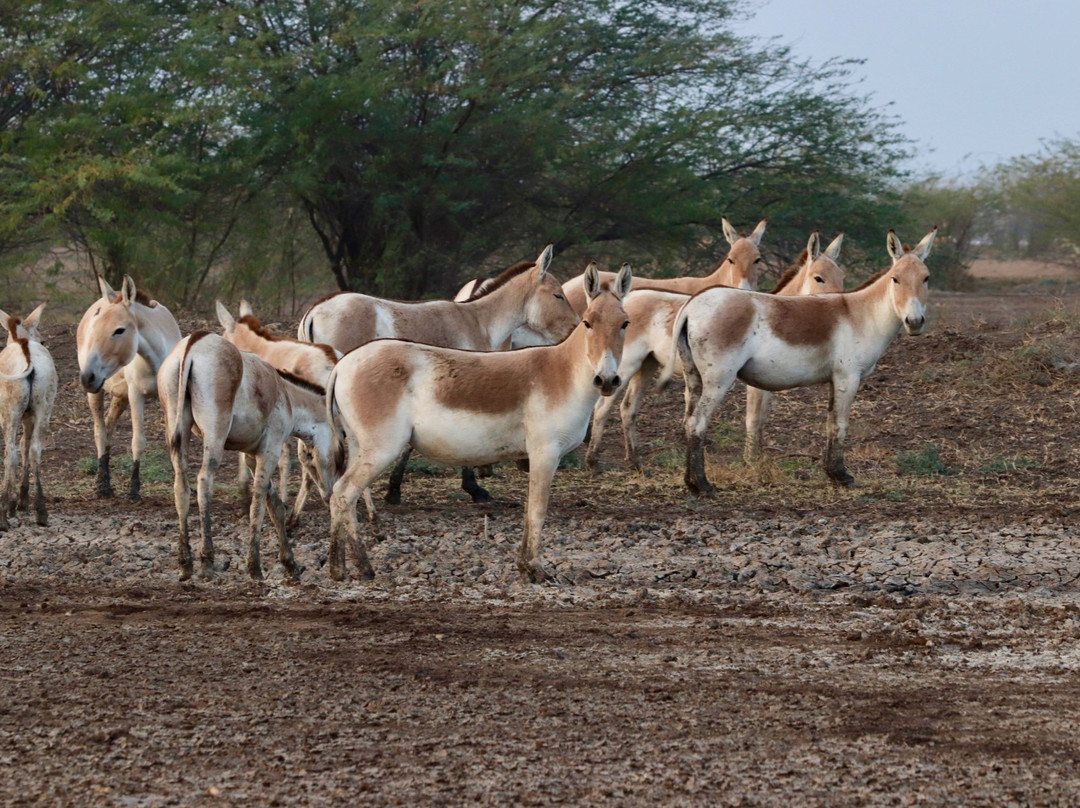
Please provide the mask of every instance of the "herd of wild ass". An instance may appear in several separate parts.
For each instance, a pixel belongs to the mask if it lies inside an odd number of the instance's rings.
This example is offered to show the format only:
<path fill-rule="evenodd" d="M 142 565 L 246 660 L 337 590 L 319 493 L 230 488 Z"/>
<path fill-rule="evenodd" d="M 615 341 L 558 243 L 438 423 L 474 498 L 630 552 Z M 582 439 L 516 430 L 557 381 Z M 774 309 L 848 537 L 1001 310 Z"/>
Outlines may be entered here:
<path fill-rule="evenodd" d="M 744 236 L 722 221 L 731 251 L 710 276 L 666 279 L 632 278 L 629 264 L 611 274 L 590 263 L 582 274 L 561 285 L 550 272 L 552 247 L 488 280 L 470 282 L 453 301 L 398 302 L 355 293 L 336 293 L 312 305 L 299 322 L 298 340 L 271 336 L 244 301 L 236 318 L 219 302 L 216 309 L 224 334 L 197 331 L 183 338 L 172 314 L 125 278 L 119 292 L 99 277 L 100 296 L 85 313 L 76 331 L 80 381 L 88 393 L 97 452 L 97 495 L 111 497 L 110 441 L 118 417 L 130 405 L 132 429 L 130 496 L 138 499 L 145 399 L 156 394 L 163 406 L 179 524 L 180 579 L 195 573 L 187 520 L 190 497 L 186 459 L 192 433 L 202 438 L 202 464 L 196 480 L 201 535 L 200 574 L 211 577 L 215 565 L 209 502 L 225 449 L 241 452 L 241 477 L 250 487 L 248 573 L 261 578 L 260 536 L 267 510 L 278 538 L 280 560 L 290 577 L 300 576 L 287 537 L 313 484 L 331 508 L 329 563 L 332 579 L 345 579 L 350 554 L 360 578 L 373 577 L 356 513 L 362 496 L 372 537 L 381 535 L 370 487 L 382 472 L 396 463 L 387 500 L 398 502 L 404 464 L 412 448 L 439 462 L 462 466 L 463 487 L 478 501 L 487 498 L 472 469 L 507 459 L 527 463 L 530 481 L 517 568 L 532 582 L 551 580 L 540 559 L 540 540 L 553 477 L 560 459 L 591 434 L 585 463 L 593 469 L 615 393 L 625 388 L 621 409 L 627 463 L 641 470 L 635 422 L 651 378 L 664 385 L 675 373 L 685 378 L 686 485 L 697 495 L 714 493 L 704 465 L 705 434 L 712 415 L 737 377 L 748 384 L 745 457 L 757 458 L 771 393 L 822 382 L 830 384 L 825 471 L 838 484 L 854 482 L 844 467 L 843 448 L 853 396 L 899 330 L 918 335 L 924 327 L 929 274 L 925 264 L 936 230 L 908 250 L 890 230 L 886 242 L 892 265 L 853 291 L 844 292 L 839 256 L 843 235 L 824 248 L 815 232 L 802 255 L 770 293 L 756 293 L 765 221 Z M 48 522 L 39 473 L 42 441 L 57 390 L 56 368 L 37 335 L 43 304 L 23 320 L 0 312 L 9 343 L 0 354 L 0 404 L 6 448 L 0 530 L 17 507 L 28 508 L 30 471 L 35 477 L 37 524 Z M 290 515 L 285 507 L 290 438 L 296 438 L 302 480 Z M 18 497 L 14 493 L 21 422 L 22 481 Z M 270 481 L 276 468 L 282 471 L 277 490 Z"/>

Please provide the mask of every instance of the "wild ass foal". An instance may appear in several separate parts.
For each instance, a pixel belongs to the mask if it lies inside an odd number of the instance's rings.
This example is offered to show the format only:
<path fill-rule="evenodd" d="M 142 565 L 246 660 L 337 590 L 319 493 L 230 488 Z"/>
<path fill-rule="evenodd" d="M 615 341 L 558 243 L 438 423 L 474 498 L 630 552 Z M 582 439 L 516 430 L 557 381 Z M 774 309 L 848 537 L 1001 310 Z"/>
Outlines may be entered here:
<path fill-rule="evenodd" d="M 631 324 L 628 329 L 619 374 L 626 383 L 626 390 L 620 405 L 626 460 L 635 470 L 642 472 L 636 424 L 648 383 L 658 368 L 664 369 L 672 354 L 672 326 L 680 308 L 688 301 L 690 295 L 651 289 L 635 290 L 624 303 Z M 837 292 L 843 289 L 844 272 L 836 262 L 843 236 L 839 235 L 825 251 L 821 252 L 819 233 L 810 235 L 807 247 L 794 264 L 781 277 L 771 293 L 784 295 Z M 593 414 L 585 466 L 597 471 L 599 453 L 607 419 L 617 397 L 599 398 Z M 760 433 L 767 413 L 768 393 L 748 387 L 747 429 L 753 416 L 756 440 L 760 442 Z"/>
<path fill-rule="evenodd" d="M 203 444 L 202 465 L 198 476 L 197 491 L 202 534 L 201 571 L 206 578 L 213 575 L 214 552 L 210 510 L 214 477 L 226 449 L 244 452 L 254 464 L 247 569 L 251 578 L 262 578 L 259 542 L 268 497 L 271 517 L 278 536 L 280 561 L 293 579 L 300 577 L 285 530 L 285 507 L 269 484 L 275 463 L 288 436 L 299 437 L 314 448 L 323 490 L 329 491 L 334 479 L 331 449 L 331 426 L 327 423 L 323 390 L 278 371 L 254 354 L 242 352 L 219 335 L 198 331 L 179 342 L 162 363 L 158 376 L 158 391 L 165 414 L 167 442 L 174 470 L 174 497 L 179 519 L 179 560 L 181 581 L 192 577 L 193 563 L 187 524 L 190 497 L 187 476 L 187 452 L 192 431 L 201 434 Z"/>
<path fill-rule="evenodd" d="M 326 343 L 344 354 L 373 340 L 384 338 L 403 339 L 434 346 L 475 351 L 498 351 L 516 329 L 526 325 L 549 343 L 558 342 L 571 332 L 579 319 L 566 301 L 560 284 L 549 272 L 553 250 L 549 244 L 534 262 L 525 261 L 508 268 L 489 285 L 465 302 L 438 300 L 411 302 L 393 301 L 355 293 L 339 293 L 314 304 L 305 314 L 299 325 L 298 336 L 305 341 Z M 465 468 L 462 477 L 462 487 L 477 501 L 490 499 L 486 491 L 477 484 L 471 468 Z M 388 503 L 400 502 L 400 481 L 407 455 L 399 461 L 386 496 Z"/>
<path fill-rule="evenodd" d="M 239 319 L 234 319 L 227 309 L 220 301 L 216 301 L 216 311 L 226 339 L 241 350 L 256 354 L 276 369 L 323 389 L 340 354 L 329 346 L 276 336 L 263 327 L 247 300 L 241 300 L 239 308 Z M 301 485 L 288 521 L 288 527 L 294 527 L 298 523 L 309 492 L 310 482 L 319 482 L 312 466 L 312 459 L 303 442 L 299 440 L 297 447 L 301 473 Z M 287 443 L 283 448 L 279 464 L 280 496 L 284 504 L 288 502 L 288 481 L 290 455 Z M 240 482 L 242 487 L 247 487 L 250 481 L 247 460 L 241 455 L 240 468 Z M 324 501 L 329 495 L 329 491 L 321 491 Z"/>
<path fill-rule="evenodd" d="M 56 370 L 49 351 L 38 341 L 37 332 L 40 317 L 45 306 L 43 302 L 22 321 L 0 310 L 0 321 L 8 335 L 7 345 L 0 353 L 0 415 L 5 443 L 5 454 L 3 488 L 0 498 L 0 530 L 9 529 L 8 517 L 14 514 L 16 503 L 14 492 L 17 465 L 21 454 L 22 476 L 17 505 L 19 509 L 26 510 L 29 505 L 29 484 L 31 471 L 35 482 L 36 524 L 47 526 L 47 510 L 40 478 L 40 464 L 43 440 L 48 427 L 58 386 Z M 18 439 L 20 424 L 22 428 L 21 443 Z"/>
<path fill-rule="evenodd" d="M 891 230 L 886 243 L 893 265 L 855 291 L 838 294 L 785 297 L 715 287 L 692 297 L 678 314 L 673 331 L 675 346 L 682 361 L 686 383 L 686 414 L 684 423 L 687 441 L 685 483 L 692 492 L 710 496 L 716 491 L 706 477 L 704 463 L 705 432 L 714 411 L 736 378 L 761 389 L 773 391 L 828 382 L 831 386 L 824 470 L 835 482 L 849 486 L 855 482 L 844 466 L 843 449 L 851 406 L 862 380 L 872 372 L 878 359 L 902 327 L 909 334 L 919 335 L 925 326 L 929 273 L 924 262 L 932 247 L 935 228 L 913 250 L 907 250 Z M 668 380 L 674 357 L 660 380 Z"/>
<path fill-rule="evenodd" d="M 139 469 L 145 442 L 143 427 L 145 399 L 156 394 L 156 375 L 162 361 L 182 336 L 176 321 L 166 307 L 137 290 L 131 278 L 125 275 L 120 292 L 115 292 L 102 276 L 97 276 L 101 298 L 87 309 L 77 329 L 77 348 L 81 384 L 87 391 L 93 421 L 98 460 L 96 488 L 98 497 L 111 497 L 113 493 L 110 475 L 110 445 L 115 424 L 127 404 L 131 406 L 133 463 L 129 494 L 132 499 L 139 499 L 140 484 Z M 104 409 L 104 391 L 113 395 L 107 414 Z"/>
<path fill-rule="evenodd" d="M 627 322 L 622 302 L 631 285 L 630 267 L 624 266 L 612 287 L 603 287 L 594 264 L 586 271 L 586 289 L 590 303 L 582 320 L 568 338 L 556 345 L 492 353 L 467 352 L 393 340 L 375 341 L 345 356 L 332 373 L 327 390 L 327 407 L 331 413 L 338 409 L 348 444 L 348 467 L 331 495 L 330 574 L 336 580 L 345 576 L 345 544 L 351 543 L 361 577 L 374 576 L 358 531 L 356 505 L 363 491 L 373 532 L 378 531 L 374 510 L 366 489 L 382 470 L 410 443 L 424 454 L 442 462 L 478 464 L 528 457 L 529 487 L 523 538 L 516 566 L 534 583 L 552 579 L 538 558 L 540 535 L 547 509 L 551 482 L 560 457 L 582 441 L 596 397 L 612 394 L 619 385 L 618 368 Z"/>
<path fill-rule="evenodd" d="M 766 228 L 766 220 L 761 220 L 750 235 L 740 235 L 724 217 L 722 224 L 724 234 L 730 245 L 730 249 L 724 260 L 707 277 L 687 276 L 661 279 L 637 277 L 634 284 L 635 291 L 648 289 L 693 294 L 715 285 L 722 285 L 747 289 L 754 289 L 758 282 L 761 258 L 759 246 Z M 574 311 L 581 314 L 586 306 L 582 275 L 567 281 L 563 286 L 563 290 Z M 610 282 L 614 277 L 614 273 L 600 272 L 602 282 Z"/>

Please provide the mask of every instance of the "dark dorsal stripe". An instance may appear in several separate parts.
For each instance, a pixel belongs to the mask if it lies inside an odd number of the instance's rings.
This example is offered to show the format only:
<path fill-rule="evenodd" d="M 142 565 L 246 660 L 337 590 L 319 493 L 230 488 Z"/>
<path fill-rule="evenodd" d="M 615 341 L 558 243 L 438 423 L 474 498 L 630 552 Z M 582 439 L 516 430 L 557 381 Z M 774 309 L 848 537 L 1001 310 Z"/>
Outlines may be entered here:
<path fill-rule="evenodd" d="M 276 369 L 279 376 L 284 380 L 302 389 L 319 396 L 325 396 L 325 388 L 288 371 Z"/>
<path fill-rule="evenodd" d="M 531 269 L 536 266 L 535 261 L 521 261 L 505 270 L 489 282 L 482 283 L 480 286 L 466 302 L 471 302 L 487 296 L 507 284 L 516 277 Z"/>
<path fill-rule="evenodd" d="M 337 357 L 332 347 L 323 343 L 311 343 L 292 338 L 277 336 L 264 327 L 256 316 L 249 314 L 240 317 L 238 323 L 246 325 L 256 335 L 270 342 L 286 343 L 312 347 L 319 350 L 332 364 L 336 364 Z"/>

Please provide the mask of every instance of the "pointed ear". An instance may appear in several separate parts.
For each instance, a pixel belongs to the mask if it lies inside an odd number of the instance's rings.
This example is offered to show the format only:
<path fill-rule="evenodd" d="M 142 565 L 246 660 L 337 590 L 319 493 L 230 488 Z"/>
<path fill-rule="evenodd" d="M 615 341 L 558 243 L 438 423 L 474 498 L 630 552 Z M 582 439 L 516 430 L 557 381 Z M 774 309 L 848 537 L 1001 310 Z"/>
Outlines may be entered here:
<path fill-rule="evenodd" d="M 924 261 L 929 255 L 936 235 L 937 227 L 935 226 L 916 246 L 913 251 L 919 259 Z"/>
<path fill-rule="evenodd" d="M 739 237 L 738 233 L 726 218 L 722 217 L 722 226 L 723 234 L 731 246 L 737 241 Z"/>
<path fill-rule="evenodd" d="M 813 263 L 821 254 L 821 246 L 820 234 L 815 231 L 810 235 L 807 245 L 807 264 Z"/>
<path fill-rule="evenodd" d="M 825 255 L 834 262 L 838 262 L 842 244 L 844 237 L 844 233 L 840 232 L 825 250 Z"/>
<path fill-rule="evenodd" d="M 750 235 L 750 238 L 756 246 L 760 245 L 761 240 L 765 232 L 767 223 L 765 219 L 762 219 Z"/>
<path fill-rule="evenodd" d="M 887 249 L 893 264 L 897 263 L 905 254 L 902 242 L 893 230 L 889 230 L 887 238 Z"/>
<path fill-rule="evenodd" d="M 23 321 L 23 325 L 30 339 L 40 342 L 38 331 L 41 316 L 47 304 L 43 302 L 30 313 Z"/>
<path fill-rule="evenodd" d="M 236 326 L 236 322 L 227 309 L 218 299 L 215 304 L 218 319 L 224 329 L 227 336 L 232 334 Z"/>
<path fill-rule="evenodd" d="M 613 292 L 618 299 L 623 300 L 630 291 L 632 283 L 632 275 L 630 263 L 623 263 L 616 277 Z"/>
<path fill-rule="evenodd" d="M 111 302 L 116 293 L 103 276 L 97 275 L 98 286 L 103 300 L 107 302 Z"/>
<path fill-rule="evenodd" d="M 551 264 L 553 253 L 553 245 L 549 244 L 544 249 L 536 261 L 536 269 L 537 275 L 536 279 L 538 282 L 544 279 L 548 272 Z"/>
<path fill-rule="evenodd" d="M 252 305 L 245 299 L 241 299 L 239 306 L 239 317 L 254 316 Z"/>
<path fill-rule="evenodd" d="M 7 313 L 0 309 L 0 326 L 2 326 L 5 333 L 10 337 L 10 327 L 11 317 Z"/>
<path fill-rule="evenodd" d="M 125 306 L 130 308 L 135 301 L 137 292 L 135 284 L 133 280 L 129 275 L 125 275 L 123 280 L 121 289 L 122 299 Z"/>
<path fill-rule="evenodd" d="M 590 262 L 583 273 L 584 284 L 587 300 L 590 303 L 601 291 L 601 282 L 596 262 Z"/>

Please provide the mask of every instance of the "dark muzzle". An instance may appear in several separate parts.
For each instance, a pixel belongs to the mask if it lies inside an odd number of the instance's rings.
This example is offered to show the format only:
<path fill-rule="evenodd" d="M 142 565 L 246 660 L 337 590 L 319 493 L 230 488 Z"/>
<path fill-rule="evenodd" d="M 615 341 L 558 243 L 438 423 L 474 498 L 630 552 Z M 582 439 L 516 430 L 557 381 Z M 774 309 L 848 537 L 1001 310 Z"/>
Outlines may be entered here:
<path fill-rule="evenodd" d="M 597 374 L 594 378 L 593 383 L 600 391 L 602 395 L 608 396 L 613 394 L 619 387 L 621 383 L 621 378 L 617 375 L 610 379 L 604 379 L 601 375 Z"/>

